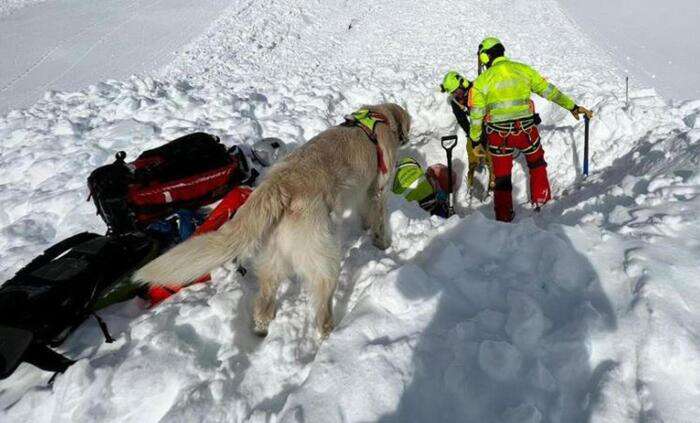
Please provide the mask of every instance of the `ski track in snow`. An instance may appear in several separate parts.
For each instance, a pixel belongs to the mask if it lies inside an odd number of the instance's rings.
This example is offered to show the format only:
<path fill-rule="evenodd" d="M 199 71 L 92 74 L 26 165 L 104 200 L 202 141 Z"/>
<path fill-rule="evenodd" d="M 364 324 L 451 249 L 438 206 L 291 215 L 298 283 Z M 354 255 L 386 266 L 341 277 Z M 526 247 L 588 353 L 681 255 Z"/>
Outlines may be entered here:
<path fill-rule="evenodd" d="M 382 253 L 353 224 L 343 225 L 345 254 L 339 288 L 335 296 L 336 329 L 324 343 L 316 339 L 306 293 L 295 280 L 282 284 L 278 315 L 264 341 L 251 335 L 250 301 L 257 290 L 252 276 L 241 277 L 229 267 L 215 272 L 215 283 L 188 288 L 151 311 L 137 300 L 114 306 L 103 314 L 118 342 L 103 345 L 99 327 L 87 321 L 62 348 L 79 361 L 46 389 L 49 376 L 25 365 L 0 385 L 0 421 L 165 421 L 317 422 L 356 421 L 576 422 L 581 421 L 650 422 L 693 422 L 699 414 L 700 354 L 697 273 L 700 263 L 699 196 L 700 101 L 670 105 L 652 90 L 634 90 L 629 107 L 625 107 L 622 77 L 610 59 L 570 23 L 553 0 L 540 2 L 547 19 L 521 22 L 532 11 L 530 1 L 424 2 L 394 0 L 360 7 L 350 2 L 291 1 L 237 2 L 208 31 L 185 48 L 173 63 L 152 76 L 106 81 L 77 92 L 50 92 L 32 107 L 0 116 L 0 275 L 3 280 L 52 243 L 83 230 L 105 230 L 86 197 L 85 177 L 121 149 L 130 156 L 186 133 L 201 130 L 220 135 L 227 144 L 252 142 L 271 135 L 298 146 L 363 104 L 393 100 L 407 107 L 414 118 L 412 144 L 401 152 L 427 164 L 445 161 L 438 136 L 458 131 L 449 106 L 436 88 L 446 69 L 458 69 L 474 76 L 473 51 L 482 37 L 497 27 L 511 57 L 531 63 L 562 89 L 598 114 L 591 124 L 591 176 L 583 182 L 579 175 L 583 128 L 564 111 L 538 100 L 550 176 L 557 199 L 537 215 L 520 205 L 516 224 L 495 223 L 490 204 L 477 204 L 469 214 L 465 186 L 458 194 L 461 218 L 431 219 L 417 208 L 392 197 L 389 209 L 394 246 Z M 521 158 L 514 169 L 514 188 L 519 204 L 528 201 L 525 168 Z M 464 17 L 461 25 L 445 25 L 456 16 Z M 457 154 L 457 170 L 462 174 L 464 158 Z M 506 4 L 513 13 L 498 13 Z"/>

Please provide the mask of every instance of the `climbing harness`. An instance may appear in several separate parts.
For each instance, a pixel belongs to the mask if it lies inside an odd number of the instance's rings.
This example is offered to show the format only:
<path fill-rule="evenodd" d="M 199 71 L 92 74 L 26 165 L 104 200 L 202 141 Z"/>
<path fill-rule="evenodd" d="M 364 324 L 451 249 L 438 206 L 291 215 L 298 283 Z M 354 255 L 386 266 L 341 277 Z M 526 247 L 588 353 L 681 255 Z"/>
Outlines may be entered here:
<path fill-rule="evenodd" d="M 519 153 L 527 155 L 531 154 L 537 151 L 541 145 L 540 138 L 533 141 L 531 137 L 532 128 L 538 124 L 540 120 L 538 114 L 530 118 L 504 122 L 487 122 L 486 129 L 487 134 L 497 133 L 502 140 L 500 145 L 488 145 L 489 151 L 493 156 L 508 156 L 513 154 L 515 149 L 507 146 L 507 140 L 510 135 L 516 136 L 525 133 L 530 141 L 530 146 L 523 150 L 519 150 Z"/>

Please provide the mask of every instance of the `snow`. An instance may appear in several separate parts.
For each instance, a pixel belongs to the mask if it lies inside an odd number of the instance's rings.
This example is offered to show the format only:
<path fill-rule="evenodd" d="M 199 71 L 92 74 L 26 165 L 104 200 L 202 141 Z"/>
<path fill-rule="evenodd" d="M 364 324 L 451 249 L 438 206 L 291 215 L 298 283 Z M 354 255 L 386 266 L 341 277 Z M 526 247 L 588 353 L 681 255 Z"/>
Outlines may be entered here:
<path fill-rule="evenodd" d="M 700 98 L 700 73 L 697 69 L 697 58 L 700 54 L 700 31 L 697 26 L 700 19 L 700 8 L 695 0 L 637 1 L 628 0 L 622 1 L 591 0 L 584 2 L 574 0 L 557 0 L 562 4 L 573 21 L 612 55 L 624 73 L 630 76 L 632 85 L 640 86 L 649 85 L 656 88 L 669 99 L 684 100 Z"/>
<path fill-rule="evenodd" d="M 365 103 L 397 100 L 415 117 L 411 144 L 401 152 L 428 164 L 445 161 L 438 136 L 458 132 L 448 104 L 436 88 L 444 71 L 454 68 L 474 75 L 473 51 L 481 38 L 497 27 L 510 56 L 531 63 L 597 116 L 591 122 L 591 177 L 580 176 L 583 126 L 566 112 L 537 99 L 555 201 L 536 214 L 529 210 L 522 157 L 513 171 L 518 214 L 514 224 L 494 222 L 491 203 L 468 202 L 464 185 L 458 195 L 458 215 L 446 220 L 430 217 L 414 205 L 392 196 L 389 206 L 394 245 L 386 252 L 375 249 L 350 216 L 343 228 L 345 254 L 335 304 L 336 330 L 322 343 L 316 337 L 307 293 L 295 280 L 282 284 L 279 312 L 265 340 L 252 336 L 250 302 L 257 289 L 252 275 L 240 276 L 231 265 L 214 272 L 214 283 L 190 287 L 150 311 L 138 299 L 111 307 L 102 314 L 118 342 L 104 345 L 98 326 L 87 321 L 61 348 L 79 361 L 47 388 L 48 375 L 26 365 L 0 384 L 0 421 L 110 422 L 197 421 L 296 422 L 372 421 L 561 422 L 694 422 L 700 414 L 700 289 L 696 283 L 700 260 L 700 173 L 700 101 L 669 103 L 652 88 L 633 87 L 629 105 L 624 100 L 624 77 L 613 58 L 574 25 L 555 0 L 543 0 L 539 6 L 547 20 L 522 20 L 532 12 L 531 1 L 417 2 L 390 0 L 361 7 L 340 1 L 297 0 L 285 2 L 236 2 L 163 68 L 137 76 L 108 79 L 74 91 L 49 91 L 32 106 L 0 116 L 0 281 L 5 279 L 52 243 L 83 230 L 105 230 L 86 197 L 85 177 L 121 148 L 131 157 L 174 137 L 200 130 L 220 135 L 227 144 L 251 144 L 265 136 L 278 137 L 294 147 L 341 120 L 343 115 Z M 457 170 L 463 175 L 464 157 L 457 153 Z M 462 131 L 457 151 L 465 151 Z M 460 15 L 460 25 L 445 25 Z"/>
<path fill-rule="evenodd" d="M 3 16 L 4 7 L 0 1 L 0 112 L 5 113 L 13 109 L 28 106 L 39 100 L 46 90 L 74 91 L 104 80 L 127 78 L 131 75 L 154 70 L 172 61 L 174 54 L 207 29 L 212 20 L 230 3 L 224 0 L 201 0 L 197 1 L 173 0 L 165 1 L 53 0 L 47 3 L 34 5 L 29 2 L 9 1 L 9 8 L 25 6 L 8 16 Z"/>
<path fill-rule="evenodd" d="M 6 16 L 22 8 L 30 5 L 36 3 L 40 3 L 48 0 L 2 0 L 0 3 L 0 17 Z"/>

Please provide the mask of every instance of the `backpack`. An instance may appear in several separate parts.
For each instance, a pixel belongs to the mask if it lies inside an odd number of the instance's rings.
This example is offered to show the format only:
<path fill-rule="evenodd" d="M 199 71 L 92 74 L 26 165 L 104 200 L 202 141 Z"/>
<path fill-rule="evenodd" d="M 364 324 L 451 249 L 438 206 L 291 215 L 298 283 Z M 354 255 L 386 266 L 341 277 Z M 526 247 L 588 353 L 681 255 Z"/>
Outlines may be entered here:
<path fill-rule="evenodd" d="M 236 187 L 228 193 L 207 217 L 196 228 L 192 233 L 186 236 L 199 235 L 217 230 L 230 219 L 247 200 L 254 190 L 248 187 Z M 158 304 L 183 288 L 192 284 L 208 282 L 212 279 L 209 274 L 205 274 L 190 284 L 184 284 L 180 287 L 171 286 L 153 286 L 149 287 L 147 296 L 150 301 L 150 307 L 154 306 Z M 239 266 L 238 271 L 244 275 L 245 269 Z M 187 237 L 182 235 L 178 241 L 182 241 Z"/>
<path fill-rule="evenodd" d="M 144 152 L 131 163 L 125 163 L 126 154 L 122 151 L 117 153 L 115 162 L 101 167 L 93 171 L 88 178 L 88 186 L 97 211 L 109 228 L 108 233 L 124 233 L 135 230 L 141 230 L 156 220 L 182 209 L 196 209 L 219 200 L 234 186 L 253 183 L 257 173 L 252 171 L 243 152 L 238 148 L 227 149 L 220 141 L 218 137 L 204 133 L 193 133 L 172 141 L 160 147 Z"/>
<path fill-rule="evenodd" d="M 97 302 L 120 281 L 127 278 L 138 267 L 156 256 L 160 251 L 159 246 L 148 236 L 138 233 L 105 236 L 84 232 L 57 243 L 16 273 L 14 277 L 0 287 L 0 379 L 9 376 L 21 362 L 25 361 L 45 370 L 61 372 L 74 362 L 50 349 L 60 344 L 87 318 L 95 311 Z M 106 338 L 110 341 L 104 322 L 95 315 Z"/>

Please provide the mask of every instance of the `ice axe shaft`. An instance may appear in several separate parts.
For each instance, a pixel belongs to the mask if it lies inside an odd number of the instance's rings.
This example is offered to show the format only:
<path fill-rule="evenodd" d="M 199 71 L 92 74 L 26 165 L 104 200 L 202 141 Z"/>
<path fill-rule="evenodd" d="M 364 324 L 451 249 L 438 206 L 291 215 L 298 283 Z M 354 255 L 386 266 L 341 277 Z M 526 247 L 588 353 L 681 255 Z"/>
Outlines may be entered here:
<path fill-rule="evenodd" d="M 585 125 L 584 134 L 584 151 L 583 170 L 583 174 L 586 178 L 589 174 L 589 124 L 590 120 L 588 116 L 584 114 L 584 121 Z"/>
<path fill-rule="evenodd" d="M 457 143 L 457 135 L 450 135 L 448 136 L 443 136 L 441 139 L 441 144 L 443 148 L 446 152 L 447 159 L 448 175 L 448 217 L 454 215 L 454 201 L 453 186 L 452 163 L 452 151 Z"/>

